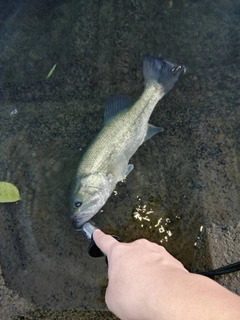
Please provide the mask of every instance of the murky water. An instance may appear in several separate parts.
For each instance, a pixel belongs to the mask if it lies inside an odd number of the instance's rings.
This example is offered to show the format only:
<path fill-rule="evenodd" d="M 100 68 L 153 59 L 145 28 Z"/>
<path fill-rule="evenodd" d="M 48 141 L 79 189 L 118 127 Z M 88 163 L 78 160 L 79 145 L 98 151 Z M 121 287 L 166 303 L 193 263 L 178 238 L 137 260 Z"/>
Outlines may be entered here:
<path fill-rule="evenodd" d="M 234 82 L 238 77 L 232 60 L 239 61 L 238 10 L 237 2 L 229 6 L 223 1 L 217 4 L 206 1 L 138 1 L 79 2 L 79 1 L 39 3 L 35 1 L 19 3 L 16 8 L 12 3 L 2 16 L 2 34 L 0 44 L 3 49 L 0 58 L 2 80 L 0 114 L 0 180 L 12 182 L 19 188 L 22 200 L 13 204 L 1 204 L 0 225 L 0 258 L 6 285 L 43 308 L 70 309 L 104 309 L 103 296 L 107 274 L 104 259 L 93 259 L 87 255 L 88 242 L 81 233 L 72 230 L 68 209 L 69 186 L 80 157 L 89 142 L 102 126 L 105 99 L 112 94 L 128 94 L 136 98 L 142 90 L 141 57 L 143 53 L 162 53 L 167 59 L 185 64 L 188 72 L 156 108 L 151 119 L 152 124 L 164 127 L 165 131 L 143 144 L 131 160 L 135 168 L 125 181 L 118 184 L 116 190 L 99 214 L 95 218 L 96 223 L 105 231 L 119 236 L 122 241 L 131 241 L 143 237 L 163 245 L 187 267 L 191 268 L 201 227 L 204 223 L 202 193 L 208 184 L 201 174 L 201 161 L 205 155 L 222 160 L 216 140 L 212 142 L 205 137 L 217 134 L 211 120 L 220 117 L 221 133 L 231 139 L 236 139 L 238 124 L 233 120 L 238 99 Z M 223 118 L 232 117 L 232 124 L 236 130 L 233 137 L 229 133 L 232 126 L 223 127 Z M 54 64 L 58 64 L 50 79 L 45 79 Z M 216 104 L 221 105 L 221 109 L 215 108 Z"/>

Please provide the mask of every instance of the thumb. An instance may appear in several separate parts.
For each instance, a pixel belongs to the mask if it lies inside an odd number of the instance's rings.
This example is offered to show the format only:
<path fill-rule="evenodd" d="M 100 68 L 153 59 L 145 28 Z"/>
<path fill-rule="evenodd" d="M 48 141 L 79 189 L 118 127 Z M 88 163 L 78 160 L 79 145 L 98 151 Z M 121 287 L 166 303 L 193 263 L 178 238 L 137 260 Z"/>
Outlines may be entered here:
<path fill-rule="evenodd" d="M 96 244 L 102 252 L 106 255 L 108 255 L 110 252 L 114 244 L 118 243 L 118 241 L 111 236 L 110 235 L 106 235 L 105 233 L 98 229 L 96 229 L 93 234 L 93 238 Z"/>

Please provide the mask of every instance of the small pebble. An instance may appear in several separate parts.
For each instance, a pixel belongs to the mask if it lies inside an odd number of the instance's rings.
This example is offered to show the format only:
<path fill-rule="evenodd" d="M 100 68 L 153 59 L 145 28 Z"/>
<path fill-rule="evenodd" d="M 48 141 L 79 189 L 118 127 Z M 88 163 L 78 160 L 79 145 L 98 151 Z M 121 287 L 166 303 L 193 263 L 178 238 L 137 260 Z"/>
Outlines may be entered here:
<path fill-rule="evenodd" d="M 16 115 L 18 111 L 15 107 L 14 109 L 11 109 L 9 113 L 10 113 L 11 117 L 13 115 Z"/>

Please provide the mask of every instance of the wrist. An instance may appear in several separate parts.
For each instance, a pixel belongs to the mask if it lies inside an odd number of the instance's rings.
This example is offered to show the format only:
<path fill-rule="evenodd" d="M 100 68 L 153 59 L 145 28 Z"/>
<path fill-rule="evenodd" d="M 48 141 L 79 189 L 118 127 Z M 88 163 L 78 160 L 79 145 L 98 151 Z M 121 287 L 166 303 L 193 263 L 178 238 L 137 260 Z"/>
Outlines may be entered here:
<path fill-rule="evenodd" d="M 159 276 L 152 286 L 151 294 L 148 296 L 146 304 L 147 304 L 147 320 L 154 320 L 158 319 L 165 320 L 171 319 L 172 320 L 178 320 L 182 319 L 186 320 L 189 318 L 185 318 L 186 310 L 185 308 L 187 303 L 184 297 L 184 287 L 185 283 L 189 280 L 190 273 L 183 267 L 175 267 L 165 266 L 158 271 L 164 274 L 164 278 L 159 275 Z M 182 305 L 184 307 L 182 310 Z"/>

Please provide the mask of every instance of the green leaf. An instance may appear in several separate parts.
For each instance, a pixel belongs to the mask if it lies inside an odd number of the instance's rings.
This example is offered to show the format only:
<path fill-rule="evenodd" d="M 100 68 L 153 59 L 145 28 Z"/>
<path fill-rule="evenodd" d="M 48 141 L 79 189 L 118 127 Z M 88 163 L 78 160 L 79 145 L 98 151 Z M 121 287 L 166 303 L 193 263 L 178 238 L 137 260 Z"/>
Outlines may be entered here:
<path fill-rule="evenodd" d="M 0 181 L 0 203 L 17 202 L 15 201 L 21 200 L 18 188 L 12 184 L 8 182 L 6 182 Z"/>
<path fill-rule="evenodd" d="M 57 65 L 58 64 L 54 64 L 50 71 L 49 72 L 46 78 L 46 79 L 50 78 L 54 71 Z"/>

